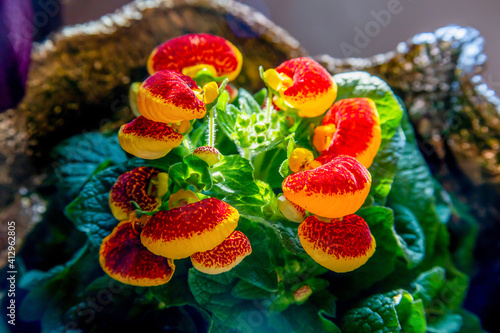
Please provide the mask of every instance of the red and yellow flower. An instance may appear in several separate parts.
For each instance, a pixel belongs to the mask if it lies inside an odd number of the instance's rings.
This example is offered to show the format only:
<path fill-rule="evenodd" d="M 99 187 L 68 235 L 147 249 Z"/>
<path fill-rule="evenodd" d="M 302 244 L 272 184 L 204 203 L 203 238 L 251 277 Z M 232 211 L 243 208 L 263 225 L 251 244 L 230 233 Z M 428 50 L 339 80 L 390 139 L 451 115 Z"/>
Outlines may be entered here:
<path fill-rule="evenodd" d="M 175 266 L 171 259 L 156 255 L 147 250 L 140 242 L 141 223 L 136 219 L 122 222 L 117 225 L 109 236 L 104 239 L 101 245 L 99 253 L 99 259 L 102 269 L 111 277 L 123 283 L 136 286 L 155 286 L 167 283 L 171 278 L 175 270 Z"/>
<path fill-rule="evenodd" d="M 160 45 L 154 49 L 149 58 L 147 64 L 148 70 L 151 75 L 162 70 L 172 70 L 194 78 L 199 71 L 205 69 L 209 70 L 215 78 L 227 77 L 229 81 L 233 80 L 239 75 L 242 65 L 242 56 L 239 50 L 231 43 L 222 37 L 202 33 L 200 34 L 189 34 L 172 39 Z"/>
<path fill-rule="evenodd" d="M 298 172 L 286 177 L 282 185 L 282 189 L 284 194 L 287 199 L 312 213 L 323 217 L 332 218 L 336 218 L 355 213 L 361 207 L 369 193 L 371 182 L 371 176 L 367 169 L 360 163 L 352 157 L 344 155 L 340 155 L 333 158 L 328 162 L 318 167 L 308 170 Z"/>
<path fill-rule="evenodd" d="M 304 117 L 315 117 L 321 115 L 332 105 L 336 98 L 337 94 L 337 85 L 328 71 L 315 61 L 309 58 L 302 57 L 289 60 L 284 62 L 275 69 L 270 69 L 265 72 L 264 76 L 268 84 L 273 90 L 278 91 L 285 104 L 289 107 L 294 108 L 299 110 L 299 116 Z"/>
<path fill-rule="evenodd" d="M 368 98 L 352 98 L 338 101 L 329 109 L 322 122 L 322 125 L 317 127 L 314 132 L 313 141 L 314 146 L 322 154 L 317 160 L 323 163 L 335 156 L 340 154 L 352 156 L 367 168 L 369 168 L 381 144 L 381 129 L 379 116 L 374 102 Z"/>
<path fill-rule="evenodd" d="M 340 219 L 319 219 L 315 216 L 311 216 L 301 223 L 298 230 L 299 239 L 305 251 L 319 264 L 335 272 L 348 272 L 358 268 L 365 263 L 375 253 L 376 242 L 363 218 L 356 215 L 348 215 Z"/>
<path fill-rule="evenodd" d="M 127 220 L 129 216 L 135 209 L 131 202 L 133 201 L 144 211 L 153 211 L 161 205 L 163 195 L 166 194 L 168 186 L 168 174 L 161 172 L 157 169 L 148 167 L 138 167 L 119 176 L 112 188 L 109 194 L 109 202 L 110 208 L 115 218 L 121 221 Z"/>

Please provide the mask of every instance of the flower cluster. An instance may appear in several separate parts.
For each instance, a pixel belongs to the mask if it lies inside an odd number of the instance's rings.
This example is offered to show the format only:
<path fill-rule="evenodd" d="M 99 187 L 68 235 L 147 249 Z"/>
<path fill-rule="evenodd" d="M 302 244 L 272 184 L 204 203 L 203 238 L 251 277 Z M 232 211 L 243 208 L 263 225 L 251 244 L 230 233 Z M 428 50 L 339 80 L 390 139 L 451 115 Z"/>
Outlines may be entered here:
<path fill-rule="evenodd" d="M 177 188 L 174 194 L 170 194 L 169 188 L 172 184 L 167 173 L 153 167 L 138 167 L 119 176 L 109 194 L 109 204 L 114 217 L 121 222 L 115 228 L 102 242 L 100 250 L 100 263 L 106 273 L 120 282 L 138 286 L 153 286 L 167 283 L 175 272 L 174 260 L 190 257 L 194 267 L 200 271 L 209 274 L 218 274 L 232 269 L 252 252 L 250 241 L 241 231 L 235 231 L 240 216 L 237 210 L 225 202 L 215 198 L 199 199 L 197 194 L 191 191 Z M 149 58 L 147 66 L 151 76 L 142 83 L 137 92 L 137 106 L 141 115 L 129 123 L 122 126 L 117 137 L 123 149 L 131 154 L 144 159 L 157 159 L 163 157 L 182 142 L 183 136 L 190 131 L 191 120 L 203 118 L 219 94 L 219 86 L 215 81 L 233 80 L 241 71 L 242 59 L 240 52 L 229 42 L 222 38 L 206 34 L 184 35 L 166 42 L 155 49 Z M 212 166 L 220 161 L 219 151 L 212 146 L 195 148 L 193 154 Z"/>
<path fill-rule="evenodd" d="M 238 49 L 228 41 L 220 37 L 204 34 L 191 34 L 172 39 L 158 46 L 151 54 L 148 61 L 148 70 L 151 76 L 144 81 L 138 89 L 137 98 L 137 106 L 141 115 L 129 123 L 122 126 L 118 135 L 119 141 L 123 149 L 131 154 L 144 159 L 157 159 L 163 157 L 182 142 L 183 134 L 189 132 L 191 126 L 190 121 L 203 118 L 207 112 L 207 104 L 214 102 L 218 95 L 218 84 L 212 80 L 221 81 L 226 78 L 230 81 L 237 77 L 241 69 L 242 63 L 242 56 Z"/>
<path fill-rule="evenodd" d="M 354 214 L 363 204 L 369 193 L 371 184 L 371 175 L 367 169 L 371 164 L 381 144 L 381 132 L 379 116 L 373 101 L 368 98 L 342 99 L 335 103 L 337 87 L 329 73 L 320 65 L 313 60 L 306 58 L 288 60 L 276 68 L 267 70 L 263 75 L 268 86 L 278 94 L 274 101 L 279 108 L 297 110 L 300 117 L 314 117 L 322 115 L 328 109 L 320 125 L 315 128 L 312 143 L 321 155 L 315 159 L 312 152 L 303 148 L 295 148 L 288 159 L 288 165 L 293 174 L 287 176 L 282 185 L 283 195 L 279 199 L 278 206 L 285 217 L 292 221 L 301 223 L 298 232 L 299 238 L 304 249 L 316 262 L 329 269 L 338 272 L 352 271 L 365 263 L 374 253 L 376 244 L 367 224 L 362 218 Z M 306 218 L 306 211 L 313 215 Z"/>
<path fill-rule="evenodd" d="M 267 102 L 261 107 L 267 110 L 266 122 L 276 121 L 273 109 L 298 122 L 303 118 L 314 118 L 325 114 L 320 125 L 315 127 L 312 143 L 320 155 L 316 158 L 310 150 L 300 147 L 293 150 L 288 158 L 288 165 L 291 172 L 282 183 L 283 194 L 277 200 L 277 205 L 282 214 L 291 221 L 299 222 L 298 236 L 305 251 L 320 265 L 337 272 L 351 271 L 364 264 L 375 252 L 375 240 L 363 218 L 354 214 L 363 204 L 370 191 L 371 176 L 367 169 L 371 164 L 381 144 L 380 120 L 374 102 L 367 98 L 342 99 L 334 104 L 337 94 L 337 86 L 331 75 L 318 63 L 308 57 L 287 60 L 275 69 L 261 70 L 261 75 L 268 89 Z M 133 285 L 148 286 L 163 284 L 169 281 L 176 269 L 172 261 L 190 257 L 194 268 L 208 274 L 218 274 L 232 269 L 252 252 L 250 241 L 241 231 L 236 231 L 240 213 L 224 201 L 174 185 L 167 172 L 151 167 L 138 167 L 119 176 L 110 192 L 109 202 L 112 213 L 120 223 L 101 244 L 100 261 L 105 272 L 117 280 Z M 203 118 L 209 112 L 209 146 L 197 147 L 192 153 L 211 167 L 218 164 L 222 157 L 214 146 L 213 110 L 228 80 L 234 80 L 241 70 L 242 60 L 240 52 L 229 42 L 222 38 L 205 34 L 196 34 L 179 37 L 166 42 L 153 51 L 147 64 L 150 75 L 137 90 L 137 107 L 141 115 L 121 128 L 118 135 L 120 144 L 125 151 L 144 159 L 157 159 L 163 157 L 182 142 L 195 120 Z M 259 130 L 265 141 L 268 134 L 268 124 Z M 228 88 L 226 95 L 236 96 L 234 88 Z"/>

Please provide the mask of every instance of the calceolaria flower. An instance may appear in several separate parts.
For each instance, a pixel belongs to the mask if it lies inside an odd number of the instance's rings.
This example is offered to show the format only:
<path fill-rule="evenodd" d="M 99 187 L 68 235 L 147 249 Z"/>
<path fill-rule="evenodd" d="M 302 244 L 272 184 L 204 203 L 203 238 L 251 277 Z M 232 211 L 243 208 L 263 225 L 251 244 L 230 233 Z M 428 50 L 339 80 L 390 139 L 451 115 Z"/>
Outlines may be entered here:
<path fill-rule="evenodd" d="M 337 85 L 328 71 L 315 61 L 309 58 L 304 57 L 289 60 L 284 62 L 275 69 L 270 69 L 265 72 L 264 76 L 268 84 L 273 90 L 278 91 L 286 106 L 299 110 L 299 116 L 304 117 L 315 117 L 324 113 L 332 105 L 336 98 L 337 94 Z"/>
<path fill-rule="evenodd" d="M 220 78 L 227 77 L 229 81 L 233 80 L 239 75 L 242 65 L 242 56 L 240 52 L 232 43 L 221 37 L 203 33 L 201 34 L 189 34 L 172 39 L 158 46 L 150 55 L 147 66 L 148 70 L 151 75 L 162 70 L 172 70 L 194 78 L 201 70 L 205 69 L 209 71 L 213 77 Z"/>
<path fill-rule="evenodd" d="M 201 99 L 196 96 L 201 91 L 195 82 L 189 77 L 174 71 L 168 70 L 164 70 L 155 73 L 145 80 L 138 90 L 137 101 L 139 110 L 144 117 L 153 121 L 171 124 L 180 122 L 184 120 L 200 119 L 204 117 L 207 111 L 206 106 Z"/>
<path fill-rule="evenodd" d="M 118 134 L 118 138 L 121 146 L 126 152 L 143 159 L 157 159 L 166 155 L 174 148 L 181 144 L 183 139 L 183 135 L 174 130 L 172 126 L 164 123 L 152 121 L 142 116 L 140 116 L 131 122 L 122 126 Z"/>
<path fill-rule="evenodd" d="M 234 231 L 220 244 L 211 250 L 203 252 L 194 253 L 190 257 L 194 268 L 206 274 L 218 274 L 229 271 L 236 266 L 247 256 L 251 254 L 252 250 L 250 242 L 246 236 L 240 231 Z"/>
<path fill-rule="evenodd" d="M 349 99 L 342 99 L 333 104 L 323 119 L 321 126 L 316 127 L 313 138 L 313 143 L 316 149 L 321 153 L 321 157 L 316 160 L 323 162 L 327 161 L 332 157 L 341 154 L 352 156 L 367 168 L 372 164 L 373 160 L 376 155 L 381 143 L 381 134 L 380 119 L 374 102 L 368 98 L 353 98 Z"/>
<path fill-rule="evenodd" d="M 168 174 L 161 172 L 157 169 L 148 167 L 138 167 L 121 175 L 116 181 L 109 194 L 109 205 L 114 217 L 120 221 L 126 220 L 132 212 L 136 209 L 131 202 L 133 201 L 144 211 L 153 211 L 161 205 L 161 197 L 166 194 L 168 187 Z"/>
<path fill-rule="evenodd" d="M 136 286 L 155 286 L 167 283 L 171 278 L 175 270 L 175 266 L 171 259 L 156 255 L 147 250 L 141 243 L 140 234 L 142 227 L 142 222 L 133 218 L 132 220 L 121 222 L 114 229 L 111 234 L 104 239 L 100 247 L 99 255 L 99 259 L 102 269 L 111 277 L 123 283 Z M 148 215 L 144 215 L 141 219 L 147 219 Z"/>
<path fill-rule="evenodd" d="M 144 228 L 141 237 L 142 244 L 152 252 L 159 255 L 174 259 L 180 259 L 188 257 L 197 252 L 204 252 L 212 249 L 224 241 L 237 227 L 239 218 L 239 214 L 237 210 L 228 204 L 216 198 L 208 198 L 198 202 L 192 203 L 166 211 L 159 211 L 154 214 Z"/>
<path fill-rule="evenodd" d="M 295 173 L 287 176 L 283 182 L 282 187 L 283 192 L 286 198 L 308 211 L 319 216 L 330 218 L 336 218 L 355 213 L 361 207 L 369 193 L 371 182 L 371 176 L 367 169 L 360 163 L 352 157 L 344 155 L 340 155 L 333 158 L 328 162 L 316 168 Z"/>
<path fill-rule="evenodd" d="M 219 151 L 215 147 L 205 146 L 204 146 L 196 148 L 193 152 L 193 155 L 198 157 L 204 161 L 210 166 L 212 166 L 216 164 L 221 160 L 221 156 Z"/>
<path fill-rule="evenodd" d="M 311 216 L 301 223 L 298 230 L 299 239 L 305 251 L 319 264 L 335 272 L 348 272 L 356 269 L 367 262 L 367 260 L 375 253 L 376 242 L 363 218 L 356 215 L 349 215 L 339 219 L 319 219 L 315 216 Z"/>

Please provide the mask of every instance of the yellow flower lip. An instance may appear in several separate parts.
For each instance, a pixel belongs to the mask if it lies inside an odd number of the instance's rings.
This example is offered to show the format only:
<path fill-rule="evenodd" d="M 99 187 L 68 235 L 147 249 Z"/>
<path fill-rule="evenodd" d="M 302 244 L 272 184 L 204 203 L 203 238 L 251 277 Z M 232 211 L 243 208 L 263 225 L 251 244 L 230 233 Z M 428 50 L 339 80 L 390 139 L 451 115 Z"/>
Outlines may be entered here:
<path fill-rule="evenodd" d="M 223 241 L 223 242 L 212 249 L 208 251 L 195 253 L 190 256 L 194 268 L 206 274 L 220 274 L 230 270 L 236 266 L 247 256 L 251 254 L 252 250 L 249 239 L 240 231 L 235 231 Z"/>
<path fill-rule="evenodd" d="M 313 169 L 295 173 L 285 178 L 282 187 L 283 192 L 287 199 L 303 208 L 313 214 L 330 218 L 335 218 L 355 213 L 362 205 L 368 195 L 371 184 L 371 176 L 367 169 L 360 163 L 352 157 L 344 155 L 340 155 L 333 158 L 327 163 Z"/>
<path fill-rule="evenodd" d="M 212 249 L 218 245 L 234 231 L 237 226 L 239 217 L 238 211 L 226 203 L 215 198 L 208 198 L 200 201 L 192 203 L 166 211 L 159 211 L 154 214 L 144 228 L 141 234 L 141 242 L 148 250 L 158 255 L 174 259 L 180 259 L 188 257 L 197 252 L 204 252 Z"/>
<path fill-rule="evenodd" d="M 315 129 L 313 139 L 313 143 L 317 150 L 322 154 L 317 160 L 324 163 L 330 158 L 339 154 L 349 155 L 355 158 L 363 164 L 366 168 L 370 167 L 376 155 L 381 144 L 381 134 L 380 119 L 374 101 L 368 98 L 351 98 L 337 101 L 328 111 L 323 119 L 322 124 Z"/>
<path fill-rule="evenodd" d="M 206 105 L 197 97 L 195 92 L 198 88 L 195 82 L 189 77 L 170 70 L 164 70 L 155 73 L 145 80 L 138 90 L 137 99 L 138 108 L 143 116 L 150 120 L 169 124 L 176 123 L 186 120 L 199 119 L 203 118 L 206 113 Z"/>
<path fill-rule="evenodd" d="M 167 124 L 149 120 L 142 116 L 140 116 L 129 123 L 122 125 L 118 134 L 118 139 L 120 144 L 125 151 L 137 157 L 145 159 L 157 159 L 166 155 L 174 148 L 181 144 L 183 139 L 183 135 L 175 131 L 173 127 Z"/>
<path fill-rule="evenodd" d="M 235 79 L 239 74 L 241 70 L 243 61 L 241 53 L 232 43 L 221 37 L 203 33 L 197 34 L 190 34 L 171 39 L 155 48 L 149 57 L 147 66 L 150 74 L 153 74 L 161 70 L 173 70 L 188 76 L 194 78 L 199 71 L 204 69 L 208 69 L 214 77 L 220 78 L 226 76 L 230 82 Z"/>
<path fill-rule="evenodd" d="M 293 151 L 288 160 L 290 170 L 293 172 L 297 172 L 309 170 L 319 167 L 322 164 L 314 160 L 314 156 L 311 151 L 304 148 L 297 148 L 293 150 Z"/>
<path fill-rule="evenodd" d="M 279 92 L 286 105 L 299 110 L 299 116 L 304 117 L 315 117 L 321 115 L 332 105 L 336 98 L 337 94 L 337 86 L 331 75 L 317 62 L 309 58 L 302 57 L 293 59 L 286 61 L 280 65 L 274 70 L 268 70 L 263 74 L 271 87 Z"/>
<path fill-rule="evenodd" d="M 280 195 L 277 199 L 278 208 L 285 218 L 291 221 L 300 223 L 305 219 L 306 213 L 304 209 L 296 204 L 287 199 L 284 195 Z"/>
<path fill-rule="evenodd" d="M 305 251 L 319 264 L 335 272 L 348 272 L 358 268 L 367 262 L 370 257 L 374 254 L 376 245 L 375 240 L 371 233 L 369 228 L 364 219 L 356 215 L 349 215 L 343 217 L 342 221 L 334 220 L 330 222 L 325 222 L 318 219 L 314 216 L 310 216 L 299 226 L 298 233 L 300 241 Z"/>
<path fill-rule="evenodd" d="M 181 207 L 200 201 L 198 197 L 193 191 L 180 189 L 180 190 L 173 194 L 169 196 L 169 209 L 171 209 Z"/>
<path fill-rule="evenodd" d="M 174 274 L 175 268 L 172 259 L 167 258 L 155 255 L 149 251 L 141 244 L 139 227 L 134 220 L 130 220 L 119 223 L 114 229 L 111 234 L 104 239 L 100 247 L 99 256 L 99 261 L 102 268 L 110 277 L 123 283 L 135 286 L 142 286 L 146 287 L 162 285 L 168 282 Z"/>

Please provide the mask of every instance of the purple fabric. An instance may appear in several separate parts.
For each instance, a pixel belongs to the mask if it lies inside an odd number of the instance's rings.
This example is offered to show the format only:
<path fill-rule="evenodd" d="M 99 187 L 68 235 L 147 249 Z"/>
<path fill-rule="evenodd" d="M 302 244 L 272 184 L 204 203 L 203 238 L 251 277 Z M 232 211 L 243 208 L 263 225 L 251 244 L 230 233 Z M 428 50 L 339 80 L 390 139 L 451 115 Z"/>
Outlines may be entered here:
<path fill-rule="evenodd" d="M 9 108 L 16 106 L 23 96 L 29 67 L 30 57 L 32 42 L 33 26 L 32 22 L 33 16 L 33 12 L 31 0 L 0 0 L 0 113 Z"/>

